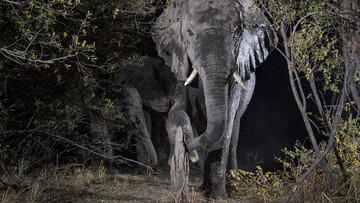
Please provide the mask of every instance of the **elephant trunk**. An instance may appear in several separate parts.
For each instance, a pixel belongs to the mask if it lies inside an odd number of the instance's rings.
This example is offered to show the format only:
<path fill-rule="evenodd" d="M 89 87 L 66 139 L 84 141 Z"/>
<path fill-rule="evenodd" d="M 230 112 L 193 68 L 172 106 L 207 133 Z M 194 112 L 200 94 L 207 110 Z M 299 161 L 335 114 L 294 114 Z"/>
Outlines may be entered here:
<path fill-rule="evenodd" d="M 206 71 L 200 71 L 200 77 L 202 81 L 204 89 L 205 102 L 206 108 L 207 126 L 205 131 L 202 135 L 187 142 L 187 146 L 188 150 L 193 150 L 201 147 L 205 147 L 211 145 L 215 143 L 224 136 L 226 130 L 228 109 L 228 91 L 229 73 L 225 70 L 224 66 L 214 65 L 216 66 L 206 66 Z"/>
<path fill-rule="evenodd" d="M 207 30 L 198 36 L 194 51 L 195 55 L 193 63 L 198 72 L 203 85 L 207 118 L 207 127 L 205 131 L 202 135 L 187 142 L 187 148 L 191 150 L 212 145 L 221 139 L 225 135 L 227 123 L 228 109 L 228 89 L 232 60 L 231 62 L 232 54 L 231 49 L 233 40 L 229 38 L 225 31 L 221 32 L 218 30 Z"/>

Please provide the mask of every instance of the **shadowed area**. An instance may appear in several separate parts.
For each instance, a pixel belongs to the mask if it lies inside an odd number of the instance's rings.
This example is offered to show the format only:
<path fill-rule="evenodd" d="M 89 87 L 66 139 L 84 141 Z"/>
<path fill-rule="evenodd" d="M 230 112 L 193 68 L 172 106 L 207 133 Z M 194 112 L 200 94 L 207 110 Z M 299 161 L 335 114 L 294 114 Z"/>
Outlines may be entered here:
<path fill-rule="evenodd" d="M 241 121 L 238 150 L 239 164 L 240 169 L 253 170 L 256 165 L 260 165 L 266 170 L 273 170 L 281 166 L 275 162 L 274 156 L 280 156 L 282 148 L 293 146 L 296 140 L 302 141 L 307 138 L 307 133 L 300 114 L 294 99 L 289 83 L 288 72 L 285 59 L 279 53 L 274 51 L 262 65 L 256 71 L 257 81 L 252 99 Z"/>

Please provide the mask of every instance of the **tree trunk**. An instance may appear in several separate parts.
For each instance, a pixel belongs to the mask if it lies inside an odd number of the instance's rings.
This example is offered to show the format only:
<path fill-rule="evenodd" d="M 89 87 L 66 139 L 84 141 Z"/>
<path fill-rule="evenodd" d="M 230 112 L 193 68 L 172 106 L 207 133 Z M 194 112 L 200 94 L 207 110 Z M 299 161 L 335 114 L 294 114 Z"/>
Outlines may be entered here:
<path fill-rule="evenodd" d="M 183 132 L 181 127 L 178 127 L 177 130 L 175 140 L 175 144 L 174 153 L 172 157 L 170 158 L 171 174 L 171 184 L 172 190 L 176 196 L 176 201 L 183 201 L 187 202 L 189 199 L 189 160 L 188 155 L 185 150 L 185 136 Z"/>

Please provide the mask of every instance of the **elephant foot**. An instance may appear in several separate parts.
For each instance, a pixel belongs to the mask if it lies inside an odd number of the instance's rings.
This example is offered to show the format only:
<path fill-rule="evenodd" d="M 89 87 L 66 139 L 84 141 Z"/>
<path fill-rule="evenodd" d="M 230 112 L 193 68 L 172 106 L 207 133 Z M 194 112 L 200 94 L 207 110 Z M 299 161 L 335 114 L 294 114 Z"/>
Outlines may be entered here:
<path fill-rule="evenodd" d="M 208 197 L 212 199 L 219 200 L 224 200 L 228 198 L 228 196 L 226 192 L 227 191 L 211 191 L 211 193 L 209 193 Z"/>
<path fill-rule="evenodd" d="M 222 166 L 220 162 L 213 162 L 208 169 L 204 169 L 206 170 L 204 175 L 204 186 L 203 191 L 205 192 L 205 196 L 212 199 L 220 200 L 227 199 L 228 196 L 226 191 L 225 184 L 226 175 L 225 174 L 225 167 Z"/>
<path fill-rule="evenodd" d="M 214 189 L 215 188 L 209 189 L 205 189 L 204 185 L 202 184 L 199 189 L 200 189 L 200 191 L 204 192 L 205 196 L 205 197 L 216 200 L 224 200 L 228 198 L 228 195 L 225 189 L 226 188 L 222 188 Z"/>

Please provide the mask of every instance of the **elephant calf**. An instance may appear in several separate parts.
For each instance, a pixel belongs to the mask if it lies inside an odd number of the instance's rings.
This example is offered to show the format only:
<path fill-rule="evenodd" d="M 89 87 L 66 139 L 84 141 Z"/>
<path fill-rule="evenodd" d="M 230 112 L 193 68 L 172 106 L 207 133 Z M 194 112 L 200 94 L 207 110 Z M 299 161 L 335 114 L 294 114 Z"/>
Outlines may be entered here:
<path fill-rule="evenodd" d="M 117 135 L 112 133 L 118 124 L 116 120 L 118 114 L 121 112 L 128 126 L 126 130 L 127 138 L 125 138 L 127 144 L 134 137 L 137 156 L 137 161 L 141 165 L 157 165 L 158 161 L 157 154 L 151 139 L 151 116 L 147 109 L 159 112 L 168 112 L 170 103 L 169 93 L 176 82 L 172 72 L 164 64 L 162 60 L 154 58 L 146 58 L 138 65 L 131 65 L 119 67 L 117 73 L 111 80 L 109 85 L 111 90 L 117 90 L 109 95 L 116 106 L 112 108 L 97 107 L 97 104 L 101 94 L 92 88 L 74 89 L 65 93 L 65 98 L 70 105 L 75 105 L 81 108 L 88 119 L 88 124 L 91 142 L 88 151 L 95 153 L 94 159 L 102 161 L 111 173 L 116 172 L 113 167 L 114 157 L 114 140 L 122 140 L 116 137 Z M 111 138 L 115 136 L 115 139 Z"/>
<path fill-rule="evenodd" d="M 126 112 L 129 117 L 129 121 L 134 124 L 132 129 L 129 129 L 128 133 L 130 136 L 135 135 L 138 157 L 138 161 L 142 163 L 147 163 L 148 157 L 150 156 L 154 166 L 157 162 L 155 150 L 152 150 L 153 144 L 151 141 L 151 133 L 152 129 L 151 122 L 151 113 L 149 109 L 157 112 L 164 113 L 169 111 L 172 98 L 173 89 L 175 88 L 176 80 L 169 67 L 166 66 L 162 60 L 149 57 L 142 60 L 139 65 L 131 65 L 120 67 L 116 76 L 115 79 L 114 85 L 120 87 L 125 99 L 123 106 Z"/>

